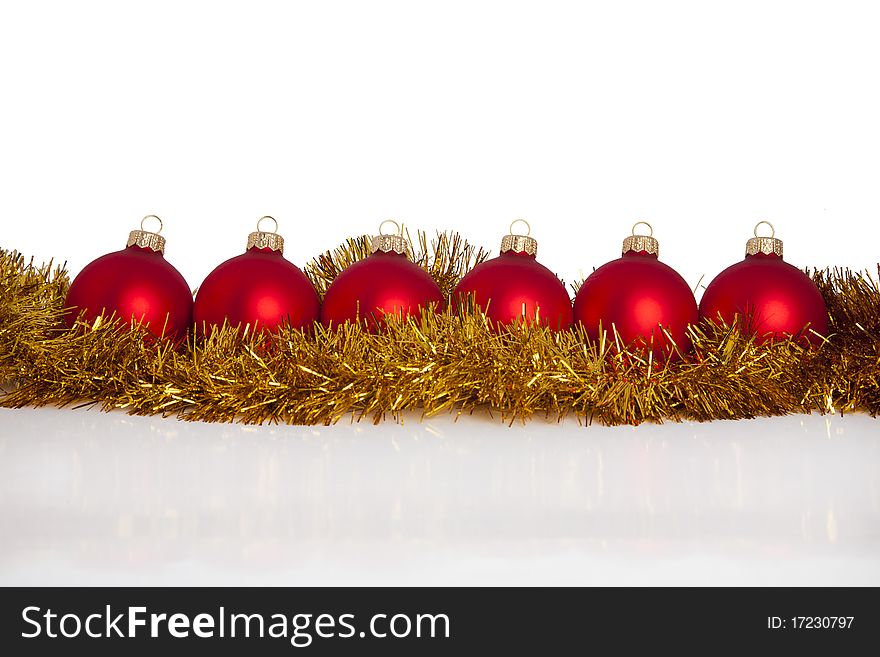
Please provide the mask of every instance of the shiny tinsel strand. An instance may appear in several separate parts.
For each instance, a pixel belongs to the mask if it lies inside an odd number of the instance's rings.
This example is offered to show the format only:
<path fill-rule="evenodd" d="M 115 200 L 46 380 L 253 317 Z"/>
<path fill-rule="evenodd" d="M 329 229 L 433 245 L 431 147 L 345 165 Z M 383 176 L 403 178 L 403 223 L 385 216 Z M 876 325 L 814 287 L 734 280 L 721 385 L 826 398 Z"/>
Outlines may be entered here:
<path fill-rule="evenodd" d="M 356 324 L 330 330 L 317 326 L 311 335 L 285 328 L 274 335 L 224 326 L 202 341 L 177 344 L 154 340 L 144 328 L 108 318 L 64 330 L 61 321 L 68 280 L 63 268 L 37 267 L 14 252 L 0 251 L 0 377 L 3 381 L 2 406 L 94 404 L 106 410 L 121 409 L 133 414 L 174 416 L 188 420 L 257 423 L 328 424 L 347 418 L 377 422 L 414 410 L 426 416 L 486 411 L 512 424 L 535 416 L 555 420 L 571 415 L 584 423 L 629 424 L 663 421 L 733 419 L 808 412 L 880 412 L 880 288 L 870 273 L 828 269 L 812 274 L 828 305 L 833 333 L 817 347 L 808 348 L 795 339 L 759 345 L 733 327 L 704 323 L 690 329 L 695 351 L 689 358 L 658 362 L 648 353 L 632 353 L 620 348 L 612 337 L 591 345 L 580 328 L 559 333 L 526 325 L 496 332 L 480 311 L 452 310 L 400 320 L 389 318 L 382 333 L 369 333 Z M 421 232 L 415 241 L 413 259 L 433 276 L 447 296 L 461 277 L 488 254 L 445 232 L 430 240 Z M 321 293 L 345 266 L 369 254 L 367 238 L 357 238 L 315 259 L 305 269 Z"/>

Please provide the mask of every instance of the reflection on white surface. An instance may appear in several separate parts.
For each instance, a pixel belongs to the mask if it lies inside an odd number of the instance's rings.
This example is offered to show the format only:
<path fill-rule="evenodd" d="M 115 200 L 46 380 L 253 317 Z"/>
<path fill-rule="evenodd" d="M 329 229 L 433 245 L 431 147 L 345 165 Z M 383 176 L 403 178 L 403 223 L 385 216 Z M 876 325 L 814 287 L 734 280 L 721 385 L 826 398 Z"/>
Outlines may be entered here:
<path fill-rule="evenodd" d="M 511 427 L 483 418 L 412 420 L 402 424 L 342 424 L 332 427 L 256 427 L 194 423 L 83 410 L 0 409 L 0 584 L 589 584 L 880 584 L 880 421 L 865 416 L 772 418 L 749 421 L 611 428 L 537 422 Z"/>

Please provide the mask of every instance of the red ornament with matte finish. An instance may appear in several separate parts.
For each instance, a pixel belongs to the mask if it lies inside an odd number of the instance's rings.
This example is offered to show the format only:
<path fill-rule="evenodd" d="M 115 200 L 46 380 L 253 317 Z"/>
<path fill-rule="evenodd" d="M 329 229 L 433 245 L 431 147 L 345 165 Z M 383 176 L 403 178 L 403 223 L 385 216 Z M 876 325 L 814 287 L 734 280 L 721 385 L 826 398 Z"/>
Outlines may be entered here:
<path fill-rule="evenodd" d="M 257 221 L 257 231 L 249 234 L 246 252 L 221 263 L 209 274 L 197 291 L 194 309 L 194 320 L 199 335 L 203 335 L 214 326 L 220 326 L 226 321 L 232 326 L 249 326 L 256 329 L 275 330 L 281 325 L 287 325 L 294 329 L 310 331 L 319 316 L 319 298 L 312 284 L 301 270 L 283 256 L 284 239 L 277 233 L 277 223 L 274 218 L 266 216 Z M 260 225 L 265 221 L 275 222 L 275 230 L 269 232 L 260 230 Z"/>
<path fill-rule="evenodd" d="M 822 295 L 808 275 L 796 267 L 784 261 L 782 241 L 776 238 L 772 225 L 762 221 L 755 227 L 754 236 L 748 240 L 745 259 L 725 269 L 707 286 L 700 303 L 701 318 L 732 324 L 736 316 L 740 317 L 742 330 L 749 334 L 754 334 L 758 343 L 800 335 L 809 343 L 819 342 L 813 331 L 823 336 L 828 333 L 828 312 Z M 770 225 L 771 233 L 769 237 L 758 237 L 758 227 L 762 224 Z"/>
<path fill-rule="evenodd" d="M 687 283 L 674 269 L 658 260 L 659 244 L 653 235 L 650 225 L 639 222 L 633 228 L 632 235 L 624 239 L 622 256 L 596 269 L 583 283 L 575 298 L 574 307 L 575 320 L 583 324 L 591 340 L 595 341 L 600 338 L 600 329 L 606 333 L 606 339 L 614 340 L 613 326 L 625 346 L 643 347 L 651 345 L 655 355 L 674 356 L 676 347 L 681 354 L 691 350 L 691 342 L 686 331 L 689 324 L 695 324 L 698 319 L 698 308 L 693 294 Z M 640 224 L 647 225 L 650 230 L 650 235 L 636 235 L 635 228 Z M 669 342 L 667 331 L 675 344 Z"/>
<path fill-rule="evenodd" d="M 513 226 L 520 221 L 529 227 L 523 219 L 511 223 L 511 233 L 503 237 L 499 256 L 478 265 L 463 278 L 454 290 L 453 299 L 456 304 L 467 303 L 468 298 L 472 298 L 497 328 L 519 321 L 547 326 L 554 330 L 563 330 L 569 328 L 572 322 L 572 307 L 571 300 L 562 282 L 551 271 L 536 260 L 537 241 L 528 235 L 513 234 Z"/>
<path fill-rule="evenodd" d="M 390 219 L 380 224 L 380 234 L 373 237 L 371 248 L 371 255 L 349 266 L 335 278 L 326 292 L 321 309 L 321 322 L 329 326 L 339 326 L 347 321 L 352 322 L 362 321 L 371 330 L 380 330 L 385 315 L 407 316 L 429 308 L 436 310 L 442 308 L 443 296 L 437 284 L 426 271 L 409 259 L 410 246 L 399 225 Z M 397 226 L 397 234 L 381 234 L 382 224 L 391 223 Z"/>
<path fill-rule="evenodd" d="M 161 220 L 154 215 L 149 215 L 141 221 L 141 230 L 131 231 L 126 248 L 103 256 L 90 263 L 76 276 L 69 289 L 65 305 L 70 309 L 65 316 L 66 324 L 71 327 L 81 310 L 84 319 L 91 322 L 102 314 L 109 317 L 111 313 L 122 320 L 143 322 L 154 336 L 175 339 L 184 337 L 191 321 L 193 301 L 190 289 L 182 275 L 164 257 L 165 239 L 160 236 Z M 149 218 L 159 222 L 158 232 L 147 231 L 142 228 Z"/>

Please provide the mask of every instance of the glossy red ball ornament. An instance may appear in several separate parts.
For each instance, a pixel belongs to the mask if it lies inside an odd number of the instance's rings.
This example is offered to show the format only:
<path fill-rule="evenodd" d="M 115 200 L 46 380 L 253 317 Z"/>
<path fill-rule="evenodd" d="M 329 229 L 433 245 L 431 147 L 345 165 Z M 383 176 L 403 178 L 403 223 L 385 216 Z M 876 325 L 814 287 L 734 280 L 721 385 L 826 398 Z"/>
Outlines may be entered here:
<path fill-rule="evenodd" d="M 511 233 L 503 237 L 499 256 L 479 264 L 461 279 L 453 293 L 453 301 L 457 304 L 467 303 L 467 298 L 472 298 L 497 328 L 519 321 L 547 326 L 554 330 L 563 330 L 569 328 L 572 322 L 572 307 L 571 300 L 562 282 L 551 271 L 536 260 L 537 241 L 528 235 L 513 234 L 513 226 L 524 220 L 516 220 L 510 227 Z"/>
<path fill-rule="evenodd" d="M 638 223 L 633 227 L 633 234 L 624 240 L 622 256 L 598 268 L 584 281 L 575 298 L 574 307 L 575 320 L 581 323 L 592 341 L 599 341 L 601 331 L 605 332 L 607 340 L 614 340 L 613 326 L 624 345 L 638 348 L 651 346 L 655 354 L 662 356 L 675 356 L 675 350 L 683 354 L 690 350 L 691 342 L 686 331 L 689 324 L 695 324 L 698 319 L 698 309 L 693 293 L 684 279 L 673 269 L 658 260 L 659 244 L 651 235 L 636 235 L 635 230 Z M 665 335 L 667 331 L 674 341 L 674 346 Z"/>
<path fill-rule="evenodd" d="M 301 270 L 283 256 L 284 239 L 277 233 L 277 223 L 274 218 L 266 216 L 258 221 L 256 232 L 249 233 L 246 252 L 219 264 L 206 278 L 197 292 L 194 308 L 194 320 L 198 334 L 203 335 L 215 326 L 222 326 L 225 320 L 232 326 L 245 326 L 272 331 L 284 324 L 296 329 L 310 331 L 319 316 L 319 298 L 312 284 Z M 275 230 L 271 232 L 261 231 L 260 226 L 263 221 L 275 221 Z"/>
<path fill-rule="evenodd" d="M 818 338 L 809 331 L 824 335 L 828 333 L 828 312 L 821 293 L 807 274 L 783 260 L 783 242 L 776 238 L 772 225 L 761 221 L 755 228 L 754 237 L 748 240 L 745 259 L 725 269 L 707 286 L 700 303 L 700 317 L 715 321 L 721 320 L 730 325 L 738 315 L 740 319 L 740 326 L 746 333 L 754 335 L 757 343 L 800 335 L 808 342 L 817 342 Z M 772 233 L 770 237 L 758 237 L 758 228 L 762 223 L 770 226 Z"/>
<path fill-rule="evenodd" d="M 339 326 L 347 321 L 352 323 L 362 321 L 369 330 L 379 330 L 382 326 L 384 317 L 390 314 L 404 317 L 429 308 L 437 310 L 443 307 L 443 296 L 437 284 L 426 271 L 412 262 L 409 257 L 410 245 L 398 226 L 396 235 L 381 234 L 381 225 L 379 234 L 372 239 L 371 255 L 349 266 L 334 279 L 324 297 L 321 308 L 321 322 L 328 326 Z M 397 223 L 387 219 L 383 224 L 388 223 Z"/>
<path fill-rule="evenodd" d="M 70 285 L 65 304 L 69 309 L 65 316 L 66 325 L 72 326 L 80 311 L 86 321 L 92 322 L 102 314 L 108 317 L 112 314 L 126 321 L 132 320 L 144 323 L 153 335 L 173 339 L 183 338 L 191 322 L 193 302 L 192 293 L 184 278 L 164 257 L 165 239 L 158 234 L 161 230 L 161 220 L 153 214 L 142 219 L 141 230 L 131 231 L 126 248 L 103 256 L 88 264 L 76 277 Z M 159 230 L 154 233 L 142 229 L 147 218 L 159 221 Z"/>

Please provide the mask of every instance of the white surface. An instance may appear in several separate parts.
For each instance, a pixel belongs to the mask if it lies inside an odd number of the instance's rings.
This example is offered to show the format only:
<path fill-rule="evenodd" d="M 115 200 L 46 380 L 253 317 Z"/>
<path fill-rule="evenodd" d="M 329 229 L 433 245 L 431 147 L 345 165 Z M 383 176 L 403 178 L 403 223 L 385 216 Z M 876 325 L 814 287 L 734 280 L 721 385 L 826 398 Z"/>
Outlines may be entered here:
<path fill-rule="evenodd" d="M 486 419 L 441 417 L 424 423 L 342 424 L 331 427 L 250 427 L 200 424 L 80 410 L 0 410 L 0 584 L 418 584 L 706 584 L 879 585 L 880 577 L 880 435 L 877 421 L 864 416 L 775 418 L 750 421 L 612 428 L 536 422 L 511 428 Z"/>

